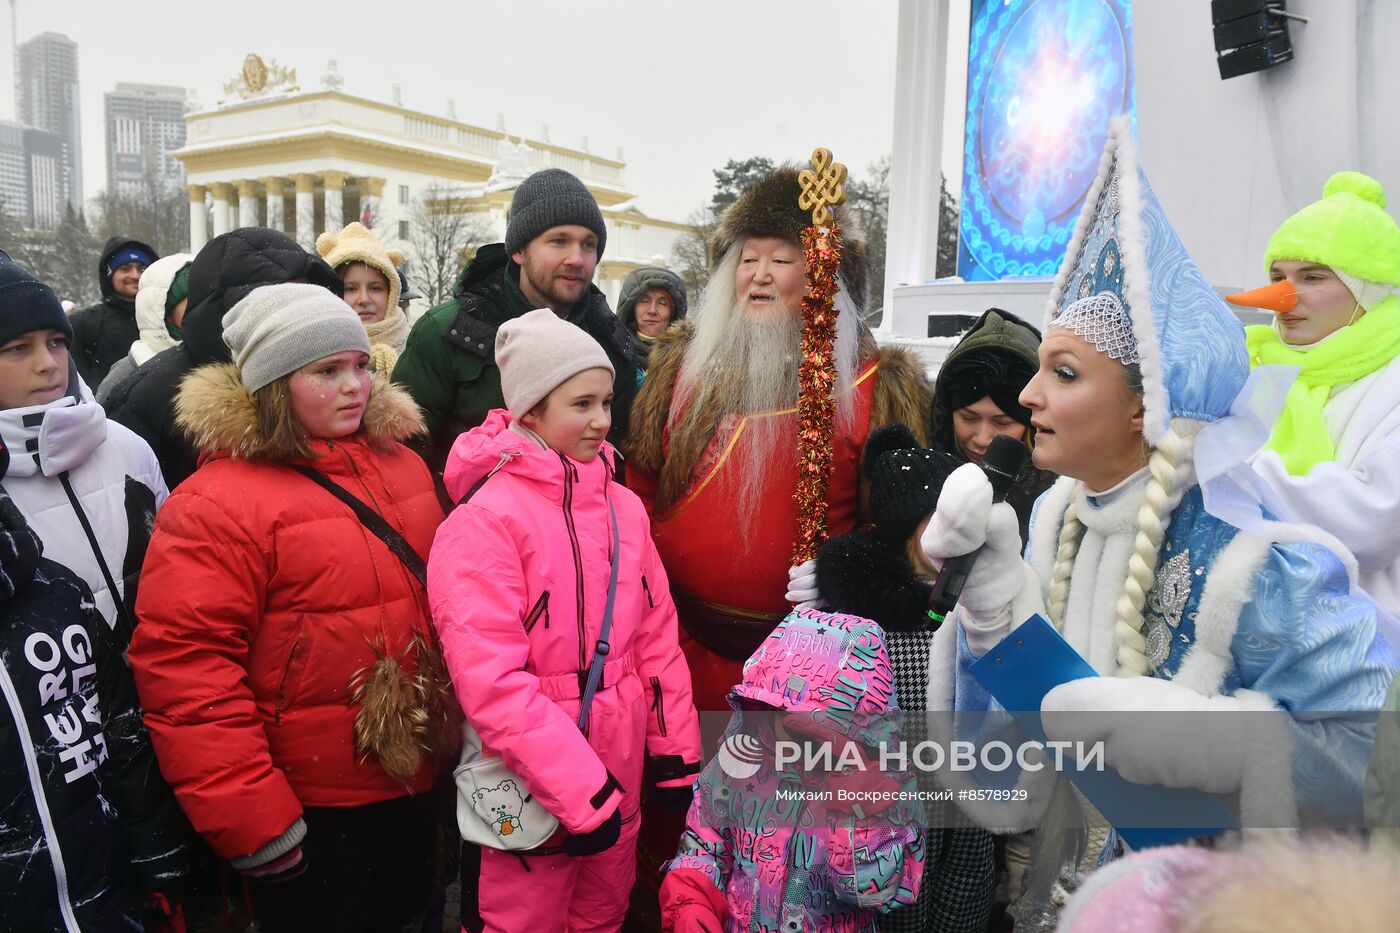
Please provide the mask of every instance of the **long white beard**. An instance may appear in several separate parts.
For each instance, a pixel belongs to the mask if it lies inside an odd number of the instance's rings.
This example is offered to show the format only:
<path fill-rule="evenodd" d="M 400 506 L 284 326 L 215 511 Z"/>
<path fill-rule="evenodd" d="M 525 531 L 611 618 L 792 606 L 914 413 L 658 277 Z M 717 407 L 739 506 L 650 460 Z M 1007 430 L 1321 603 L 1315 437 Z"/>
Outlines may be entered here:
<path fill-rule="evenodd" d="M 801 309 L 781 306 L 757 312 L 745 312 L 735 291 L 735 272 L 744 241 L 737 242 L 719 263 L 691 316 L 694 332 L 681 366 L 678 389 L 673 398 L 672 419 L 683 404 L 685 413 L 679 422 L 673 422 L 673 432 L 694 429 L 701 417 L 718 415 L 721 428 L 728 417 L 759 414 L 795 407 L 798 402 L 802 323 Z M 744 466 L 730 478 L 740 516 L 751 516 L 769 484 L 770 468 L 782 457 L 796 460 L 797 440 L 792 419 L 755 417 L 748 419 L 733 452 Z M 839 327 L 834 347 L 837 372 L 834 427 L 837 433 L 851 428 L 856 396 L 850 391 L 859 361 L 862 324 L 859 313 L 842 288 L 835 299 Z M 741 520 L 747 548 L 751 525 Z"/>

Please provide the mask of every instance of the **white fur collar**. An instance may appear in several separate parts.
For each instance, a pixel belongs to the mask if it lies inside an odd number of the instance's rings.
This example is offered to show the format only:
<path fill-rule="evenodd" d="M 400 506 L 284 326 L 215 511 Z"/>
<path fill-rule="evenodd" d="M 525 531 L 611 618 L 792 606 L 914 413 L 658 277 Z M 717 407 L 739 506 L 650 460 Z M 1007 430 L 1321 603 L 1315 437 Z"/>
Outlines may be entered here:
<path fill-rule="evenodd" d="M 1145 498 L 1150 473 L 1145 467 L 1102 494 L 1090 495 L 1083 483 L 1077 483 L 1073 492 L 1077 519 L 1089 530 L 1108 537 L 1137 529 L 1137 513 Z"/>

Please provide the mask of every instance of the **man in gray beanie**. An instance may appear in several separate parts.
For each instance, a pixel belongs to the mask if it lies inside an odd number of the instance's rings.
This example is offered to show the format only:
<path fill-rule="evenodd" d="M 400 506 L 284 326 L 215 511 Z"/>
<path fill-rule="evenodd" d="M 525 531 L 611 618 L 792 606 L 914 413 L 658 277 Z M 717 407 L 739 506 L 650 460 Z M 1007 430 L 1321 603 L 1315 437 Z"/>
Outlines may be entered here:
<path fill-rule="evenodd" d="M 417 448 L 433 471 L 440 475 L 453 441 L 462 432 L 482 423 L 490 410 L 505 407 L 495 355 L 495 334 L 501 324 L 543 307 L 588 333 L 603 347 L 616 373 L 611 439 L 615 445 L 625 436 L 629 410 L 637 385 L 633 339 L 591 280 L 608 238 L 604 218 L 593 196 L 579 179 L 560 169 L 545 169 L 526 178 L 517 189 L 511 203 L 504 243 L 482 246 L 461 275 L 453 299 L 430 309 L 416 322 L 393 373 L 393 381 L 406 387 L 423 410 L 429 434 Z"/>

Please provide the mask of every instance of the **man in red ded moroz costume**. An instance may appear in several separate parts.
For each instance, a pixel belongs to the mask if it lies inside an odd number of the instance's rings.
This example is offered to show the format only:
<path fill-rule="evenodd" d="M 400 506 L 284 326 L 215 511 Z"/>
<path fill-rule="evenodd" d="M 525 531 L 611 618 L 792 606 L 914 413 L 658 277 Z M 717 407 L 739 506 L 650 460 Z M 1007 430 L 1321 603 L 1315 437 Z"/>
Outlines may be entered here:
<path fill-rule="evenodd" d="M 628 485 L 640 495 L 652 515 L 654 540 L 668 573 L 681 624 L 680 642 L 691 669 L 695 704 L 700 710 L 727 711 L 726 694 L 741 679 L 742 663 L 792 607 L 786 597 L 797 532 L 799 362 L 802 358 L 802 298 L 812 284 L 801 239 L 813 212 L 799 208 L 799 170 L 789 166 L 775 170 L 738 198 L 723 216 L 711 250 L 716 263 L 700 304 L 688 320 L 660 337 L 652 352 L 648 376 L 636 399 L 626 448 Z M 878 347 L 864 322 L 867 300 L 866 252 L 838 210 L 836 220 L 846 230 L 834 306 L 837 311 L 830 478 L 827 483 L 827 535 L 845 534 L 862 523 L 861 454 L 869 432 L 896 420 L 912 428 L 922 445 L 932 394 L 921 362 L 907 351 Z"/>

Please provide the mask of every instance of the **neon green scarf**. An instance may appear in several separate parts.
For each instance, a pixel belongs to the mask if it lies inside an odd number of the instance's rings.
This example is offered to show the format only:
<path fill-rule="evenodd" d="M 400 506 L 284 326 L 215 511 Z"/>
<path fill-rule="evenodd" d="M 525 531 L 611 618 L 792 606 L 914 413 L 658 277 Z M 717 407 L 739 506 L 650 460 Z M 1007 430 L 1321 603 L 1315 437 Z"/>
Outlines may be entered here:
<path fill-rule="evenodd" d="M 1301 351 L 1284 344 L 1271 326 L 1257 325 L 1245 328 L 1251 365 L 1276 364 L 1301 367 L 1300 374 L 1288 393 L 1285 406 L 1274 426 L 1267 448 L 1279 452 L 1290 475 L 1305 476 L 1315 464 L 1335 459 L 1335 447 L 1323 417 L 1323 408 L 1335 386 L 1356 382 L 1391 362 L 1400 352 L 1400 300 L 1393 294 L 1352 324 L 1311 350 Z"/>

